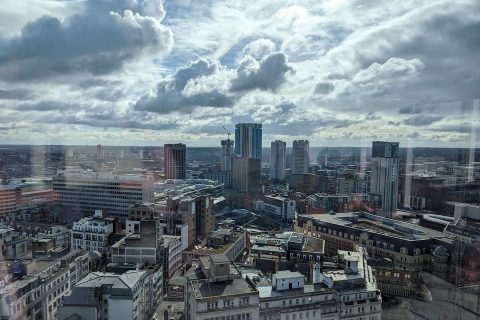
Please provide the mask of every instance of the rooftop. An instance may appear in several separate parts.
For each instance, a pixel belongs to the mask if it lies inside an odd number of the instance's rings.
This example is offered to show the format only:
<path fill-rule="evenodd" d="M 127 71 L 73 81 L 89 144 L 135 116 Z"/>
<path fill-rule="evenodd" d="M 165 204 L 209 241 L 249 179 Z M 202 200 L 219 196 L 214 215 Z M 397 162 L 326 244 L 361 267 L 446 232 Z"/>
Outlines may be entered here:
<path fill-rule="evenodd" d="M 192 282 L 193 292 L 196 299 L 204 299 L 212 297 L 227 296 L 232 296 L 252 294 L 258 291 L 253 284 L 247 280 L 241 278 L 239 279 L 234 279 L 229 281 L 221 282 L 214 282 L 204 283 Z"/>

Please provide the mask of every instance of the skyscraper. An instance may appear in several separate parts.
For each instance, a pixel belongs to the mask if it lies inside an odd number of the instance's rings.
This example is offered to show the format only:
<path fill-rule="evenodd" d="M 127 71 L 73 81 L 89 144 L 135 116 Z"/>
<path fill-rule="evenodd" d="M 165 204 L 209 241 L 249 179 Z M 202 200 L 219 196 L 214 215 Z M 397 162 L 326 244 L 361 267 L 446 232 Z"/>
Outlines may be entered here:
<path fill-rule="evenodd" d="M 399 142 L 393 142 L 373 141 L 372 148 L 371 181 L 371 185 L 370 189 L 371 193 L 381 195 L 382 205 L 382 210 L 385 216 L 391 218 L 397 209 L 398 186 L 399 176 Z"/>
<path fill-rule="evenodd" d="M 238 123 L 235 127 L 235 154 L 236 156 L 257 158 L 261 158 L 262 146 L 262 124 L 252 123 Z"/>
<path fill-rule="evenodd" d="M 293 140 L 292 161 L 292 174 L 300 174 L 308 172 L 309 154 L 309 140 Z"/>
<path fill-rule="evenodd" d="M 166 179 L 185 179 L 186 175 L 186 144 L 164 144 L 164 163 L 165 175 Z"/>
<path fill-rule="evenodd" d="M 285 179 L 286 159 L 286 142 L 280 141 L 281 140 L 271 141 L 270 165 L 270 179 L 283 180 Z"/>
<path fill-rule="evenodd" d="M 231 171 L 232 167 L 232 163 L 233 149 L 234 142 L 230 139 L 225 139 L 227 140 L 221 140 L 222 151 L 221 156 L 221 171 Z"/>

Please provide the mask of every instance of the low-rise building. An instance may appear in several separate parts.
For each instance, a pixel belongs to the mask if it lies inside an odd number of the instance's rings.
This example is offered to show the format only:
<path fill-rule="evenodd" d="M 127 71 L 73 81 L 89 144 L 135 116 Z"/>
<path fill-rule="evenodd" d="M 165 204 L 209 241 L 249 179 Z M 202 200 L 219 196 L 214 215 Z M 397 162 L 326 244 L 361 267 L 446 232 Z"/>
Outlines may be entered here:
<path fill-rule="evenodd" d="M 298 272 L 284 271 L 280 271 L 272 275 L 272 282 L 268 285 L 258 285 L 260 301 L 260 320 L 274 319 L 287 320 L 301 319 L 310 320 L 319 319 L 332 320 L 339 319 L 339 314 L 337 294 L 333 289 L 327 287 L 320 283 L 316 283 L 306 284 L 304 275 Z"/>
<path fill-rule="evenodd" d="M 103 218 L 101 215 L 101 211 L 97 211 L 93 217 L 86 217 L 74 223 L 71 230 L 71 247 L 74 249 L 84 249 L 87 251 L 94 250 L 103 253 L 107 253 L 109 248 L 108 244 L 109 242 L 109 236 L 113 233 L 114 227 L 114 218 Z"/>
<path fill-rule="evenodd" d="M 73 289 L 71 293 L 65 297 L 63 305 L 60 309 L 59 314 L 59 320 L 75 319 L 90 320 L 104 319 L 109 320 L 130 320 L 132 319 L 143 320 L 151 319 L 153 313 L 155 309 L 156 304 L 153 298 L 152 285 L 148 280 L 148 275 L 146 271 L 128 271 L 123 274 L 119 274 L 100 272 L 94 272 L 90 274 L 78 283 Z"/>
<path fill-rule="evenodd" d="M 185 292 L 185 307 L 184 314 L 186 320 L 207 320 L 224 317 L 224 319 L 234 320 L 238 319 L 247 320 L 259 320 L 259 293 L 252 280 L 247 277 L 244 279 L 238 270 L 225 255 L 218 254 L 214 254 L 207 257 L 202 257 L 200 261 L 200 265 L 187 273 L 187 286 Z"/>
<path fill-rule="evenodd" d="M 321 272 L 319 264 L 316 268 L 314 275 L 314 282 L 324 284 L 329 288 L 334 289 L 338 294 L 338 299 L 340 306 L 340 319 L 351 319 L 360 320 L 364 319 L 377 320 L 381 320 L 381 297 L 380 292 L 377 288 L 377 282 L 372 268 L 367 264 L 367 260 L 363 253 L 339 250 L 337 260 L 342 269 Z"/>
<path fill-rule="evenodd" d="M 82 279 L 89 273 L 89 256 L 83 250 L 75 250 L 61 258 L 52 261 L 38 260 L 33 260 L 27 264 L 19 267 L 19 269 L 26 269 L 27 275 L 20 275 L 18 280 L 11 279 L 12 282 L 0 289 L 0 317 L 3 319 L 43 319 L 50 320 L 57 319 L 57 312 L 58 308 L 62 303 L 65 295 L 69 293 L 72 287 Z"/>

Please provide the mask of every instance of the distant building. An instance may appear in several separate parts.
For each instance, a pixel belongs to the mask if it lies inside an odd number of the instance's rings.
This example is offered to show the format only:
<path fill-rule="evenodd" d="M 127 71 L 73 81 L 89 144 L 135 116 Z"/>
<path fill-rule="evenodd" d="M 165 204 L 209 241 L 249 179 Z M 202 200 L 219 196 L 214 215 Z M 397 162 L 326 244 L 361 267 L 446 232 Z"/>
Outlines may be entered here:
<path fill-rule="evenodd" d="M 371 185 L 370 189 L 371 193 L 381 195 L 382 199 L 382 210 L 384 215 L 391 218 L 397 209 L 398 196 L 399 174 L 399 142 L 393 142 L 373 141 L 372 148 L 371 179 Z"/>
<path fill-rule="evenodd" d="M 258 193 L 260 190 L 260 179 L 261 175 L 260 168 L 261 162 L 259 158 L 235 157 L 233 158 L 232 175 L 232 189 L 239 192 L 250 193 Z"/>
<path fill-rule="evenodd" d="M 0 261 L 7 259 L 17 259 L 23 257 L 28 254 L 30 239 L 24 236 L 9 226 L 0 224 L 0 248 L 3 248 L 0 252 Z"/>
<path fill-rule="evenodd" d="M 293 140 L 292 159 L 292 175 L 307 173 L 308 172 L 309 154 L 309 140 Z"/>
<path fill-rule="evenodd" d="M 164 144 L 164 163 L 165 179 L 186 179 L 186 144 Z"/>
<path fill-rule="evenodd" d="M 157 303 L 154 299 L 153 285 L 150 281 L 146 271 L 129 271 L 123 274 L 119 274 L 100 272 L 94 272 L 90 274 L 82 280 L 72 289 L 72 293 L 64 298 L 63 304 L 60 309 L 58 319 L 63 320 L 77 319 L 86 320 L 96 320 L 100 319 L 109 320 L 130 320 L 132 319 L 143 320 L 151 319 Z"/>
<path fill-rule="evenodd" d="M 250 158 L 256 158 L 260 159 L 262 154 L 262 124 L 252 123 L 239 123 L 235 125 L 235 143 L 234 147 L 236 156 Z"/>
<path fill-rule="evenodd" d="M 3 217 L 7 216 L 11 213 L 15 212 L 17 205 L 17 201 L 20 196 L 20 190 L 15 186 L 0 185 L 0 217 Z"/>
<path fill-rule="evenodd" d="M 381 207 L 381 197 L 378 195 L 361 193 L 359 194 L 325 194 L 317 193 L 307 197 L 308 204 L 307 213 L 322 213 L 337 212 L 335 213 L 349 212 L 361 210 L 372 212 Z"/>
<path fill-rule="evenodd" d="M 153 185 L 153 180 L 137 175 L 118 175 L 108 172 L 104 172 L 98 173 L 90 170 L 72 169 L 66 170 L 59 170 L 57 175 L 53 176 L 53 189 L 58 195 L 61 204 L 85 215 L 93 215 L 96 210 L 105 210 L 109 216 L 115 217 L 124 220 L 128 217 L 128 211 L 130 206 L 137 202 L 153 202 L 154 198 Z"/>
<path fill-rule="evenodd" d="M 259 212 L 267 214 L 275 218 L 279 218 L 284 221 L 291 221 L 295 219 L 296 207 L 296 201 L 288 198 L 282 197 L 265 195 L 262 199 L 258 201 L 254 201 L 254 209 Z"/>
<path fill-rule="evenodd" d="M 270 160 L 270 178 L 273 179 L 282 181 L 285 179 L 286 159 L 286 142 L 280 141 L 281 140 L 271 141 Z"/>
<path fill-rule="evenodd" d="M 232 165 L 233 149 L 234 143 L 231 139 L 227 139 L 225 140 L 221 140 L 221 145 L 222 149 L 221 154 L 221 171 L 231 171 L 232 169 Z"/>
<path fill-rule="evenodd" d="M 114 218 L 102 218 L 101 211 L 95 213 L 95 215 L 91 217 L 86 217 L 74 223 L 71 230 L 71 249 L 83 249 L 87 251 L 93 250 L 106 254 L 109 250 L 109 238 L 114 230 Z"/>

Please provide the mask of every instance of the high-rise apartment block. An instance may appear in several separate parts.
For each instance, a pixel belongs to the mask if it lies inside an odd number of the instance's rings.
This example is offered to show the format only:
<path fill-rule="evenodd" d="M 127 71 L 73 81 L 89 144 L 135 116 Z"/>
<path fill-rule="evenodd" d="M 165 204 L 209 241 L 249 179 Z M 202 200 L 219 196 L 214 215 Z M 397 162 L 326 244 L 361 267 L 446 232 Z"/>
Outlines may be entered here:
<path fill-rule="evenodd" d="M 154 198 L 153 185 L 153 180 L 147 178 L 139 175 L 116 175 L 110 172 L 102 172 L 98 173 L 90 170 L 72 169 L 58 170 L 57 175 L 53 176 L 53 190 L 58 194 L 58 198 L 61 204 L 85 215 L 93 215 L 96 210 L 105 210 L 109 216 L 115 217 L 125 220 L 128 216 L 129 207 L 137 202 L 153 202 Z"/>
<path fill-rule="evenodd" d="M 164 144 L 164 157 L 165 179 L 186 179 L 186 144 Z"/>
<path fill-rule="evenodd" d="M 222 151 L 221 152 L 221 171 L 231 171 L 232 167 L 232 163 L 233 151 L 234 142 L 231 139 L 221 140 Z"/>
<path fill-rule="evenodd" d="M 235 127 L 235 155 L 242 157 L 261 158 L 262 152 L 262 124 L 252 123 L 238 123 Z"/>
<path fill-rule="evenodd" d="M 387 217 L 392 217 L 393 213 L 397 211 L 398 188 L 399 180 L 399 142 L 392 142 L 374 141 L 372 145 L 371 181 L 370 191 L 371 193 L 381 195 L 382 207 L 383 214 Z"/>
<path fill-rule="evenodd" d="M 280 141 L 281 140 L 271 141 L 270 166 L 270 179 L 280 180 L 280 181 L 285 179 L 286 159 L 286 142 Z"/>
<path fill-rule="evenodd" d="M 308 172 L 309 156 L 309 140 L 293 140 L 292 161 L 292 174 L 302 174 Z"/>

